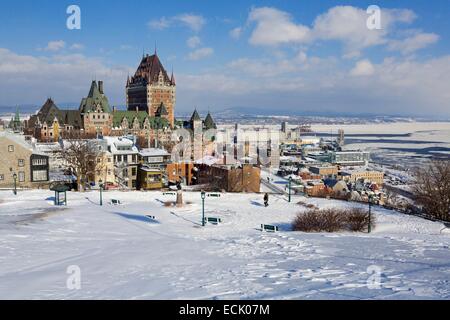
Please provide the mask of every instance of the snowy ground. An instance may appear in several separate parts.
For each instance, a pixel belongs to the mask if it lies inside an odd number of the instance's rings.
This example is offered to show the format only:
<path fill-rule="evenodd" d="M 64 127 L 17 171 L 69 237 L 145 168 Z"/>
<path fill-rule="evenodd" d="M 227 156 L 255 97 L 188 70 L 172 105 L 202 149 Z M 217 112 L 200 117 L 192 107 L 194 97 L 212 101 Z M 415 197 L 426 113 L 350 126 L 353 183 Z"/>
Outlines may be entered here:
<path fill-rule="evenodd" d="M 68 193 L 68 206 L 56 208 L 52 205 L 51 191 L 22 191 L 15 198 L 10 191 L 0 191 L 0 298 L 85 299 L 89 298 L 160 299 L 414 299 L 422 298 L 450 299 L 450 232 L 441 232 L 443 225 L 375 208 L 378 225 L 373 234 L 309 234 L 290 231 L 290 224 L 296 213 L 306 209 L 294 203 L 301 200 L 323 207 L 357 205 L 329 200 L 294 197 L 294 202 L 290 204 L 281 196 L 271 196 L 269 209 L 262 206 L 262 194 L 227 194 L 219 198 L 206 198 L 206 214 L 222 218 L 224 223 L 218 226 L 200 227 L 201 202 L 199 193 L 184 193 L 184 199 L 193 202 L 182 208 L 166 208 L 163 201 L 173 200 L 174 196 L 163 196 L 161 192 L 109 192 L 104 194 L 105 202 L 113 198 L 123 200 L 123 206 L 98 205 L 99 192 L 79 193 Z M 77 265 L 81 270 L 81 290 L 69 290 L 66 286 L 68 266 Z M 282 230 L 278 233 L 263 233 L 257 229 L 261 223 L 277 224 Z M 155 215 L 157 222 L 148 219 L 145 215 Z M 373 270 L 381 272 L 378 283 L 377 273 Z"/>

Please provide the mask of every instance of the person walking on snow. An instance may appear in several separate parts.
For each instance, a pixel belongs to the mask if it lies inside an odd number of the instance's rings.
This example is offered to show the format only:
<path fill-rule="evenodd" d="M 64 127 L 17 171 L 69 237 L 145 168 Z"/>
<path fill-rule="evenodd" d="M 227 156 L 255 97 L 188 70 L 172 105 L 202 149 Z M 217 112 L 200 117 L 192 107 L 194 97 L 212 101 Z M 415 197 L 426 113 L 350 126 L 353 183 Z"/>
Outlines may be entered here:
<path fill-rule="evenodd" d="M 265 207 L 268 207 L 269 203 L 268 205 L 269 197 L 268 193 L 265 193 L 264 198 L 264 203 Z"/>

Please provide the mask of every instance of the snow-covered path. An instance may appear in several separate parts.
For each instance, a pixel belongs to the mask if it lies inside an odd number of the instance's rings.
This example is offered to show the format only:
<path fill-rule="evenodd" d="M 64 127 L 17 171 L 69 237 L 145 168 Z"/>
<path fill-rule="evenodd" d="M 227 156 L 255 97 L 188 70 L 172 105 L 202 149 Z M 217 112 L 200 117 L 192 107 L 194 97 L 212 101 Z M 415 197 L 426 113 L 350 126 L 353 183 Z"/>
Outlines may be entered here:
<path fill-rule="evenodd" d="M 450 233 L 440 234 L 443 225 L 380 209 L 376 210 L 378 225 L 373 234 L 309 234 L 290 231 L 290 224 L 296 213 L 306 209 L 294 203 L 300 200 L 323 207 L 358 205 L 330 200 L 295 197 L 291 205 L 281 196 L 271 196 L 269 208 L 263 207 L 262 194 L 226 194 L 219 198 L 206 198 L 206 215 L 223 218 L 223 225 L 200 227 L 201 201 L 198 193 L 184 193 L 185 201 L 192 202 L 182 208 L 168 208 L 162 203 L 175 197 L 157 192 L 104 193 L 105 203 L 112 198 L 123 200 L 123 206 L 98 205 L 98 192 L 82 193 L 68 193 L 68 207 L 55 208 L 51 201 L 52 193 L 47 191 L 25 191 L 14 197 L 11 192 L 0 192 L 0 298 L 42 298 L 61 299 L 110 298 L 139 299 L 331 299 L 380 299 L 450 298 Z M 68 266 L 77 265 L 81 271 L 81 290 L 69 290 L 66 286 Z M 261 223 L 276 224 L 282 230 L 278 233 L 262 233 L 257 229 Z M 145 216 L 156 215 L 156 222 Z"/>

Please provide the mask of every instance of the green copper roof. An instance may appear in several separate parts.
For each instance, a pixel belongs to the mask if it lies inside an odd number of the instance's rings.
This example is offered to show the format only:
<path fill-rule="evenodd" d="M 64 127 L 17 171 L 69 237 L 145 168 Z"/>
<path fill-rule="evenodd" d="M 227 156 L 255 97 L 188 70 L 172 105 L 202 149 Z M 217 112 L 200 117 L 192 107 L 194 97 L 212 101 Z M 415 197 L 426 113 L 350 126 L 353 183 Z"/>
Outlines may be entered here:
<path fill-rule="evenodd" d="M 92 81 L 91 87 L 89 93 L 87 97 L 83 98 L 80 104 L 79 111 L 84 114 L 84 113 L 93 112 L 96 110 L 98 105 L 100 105 L 103 112 L 111 113 L 111 109 L 107 98 L 100 90 L 98 85 L 96 81 Z"/>
<path fill-rule="evenodd" d="M 16 112 L 15 114 L 14 121 L 19 122 L 20 122 L 20 117 L 19 108 L 16 108 Z"/>
<path fill-rule="evenodd" d="M 201 121 L 201 119 L 196 109 L 195 108 L 193 115 L 192 113 L 191 120 L 190 119 L 191 123 L 193 121 Z"/>
<path fill-rule="evenodd" d="M 209 111 L 205 119 L 204 123 L 205 129 L 215 129 L 217 128 L 215 123 Z"/>
<path fill-rule="evenodd" d="M 151 117 L 144 111 L 114 111 L 113 114 L 113 126 L 117 128 L 117 127 L 121 127 L 124 118 L 126 118 L 128 123 L 128 127 L 131 129 L 136 118 L 139 123 L 140 127 L 142 128 L 144 122 L 148 117 L 149 124 L 151 128 L 162 128 L 169 127 L 169 123 L 167 119 L 163 118 Z"/>
<path fill-rule="evenodd" d="M 163 102 L 162 101 L 156 112 L 156 116 L 160 117 L 163 116 L 167 116 L 169 114 Z"/>

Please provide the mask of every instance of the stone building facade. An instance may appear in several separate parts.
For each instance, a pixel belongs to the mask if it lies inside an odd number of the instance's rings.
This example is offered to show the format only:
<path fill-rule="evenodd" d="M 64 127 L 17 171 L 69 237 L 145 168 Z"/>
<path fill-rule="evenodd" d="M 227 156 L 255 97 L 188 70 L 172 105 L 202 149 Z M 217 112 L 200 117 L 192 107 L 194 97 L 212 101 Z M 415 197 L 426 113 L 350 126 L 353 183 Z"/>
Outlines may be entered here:
<path fill-rule="evenodd" d="M 24 140 L 24 137 L 19 135 L 10 133 L 5 131 L 0 131 L 0 154 L 2 154 L 2 159 L 0 162 L 0 187 L 12 188 L 14 185 L 14 173 L 17 177 L 16 182 L 18 188 L 29 188 L 43 186 L 49 183 L 49 161 L 48 156 L 35 152 L 30 144 Z"/>

